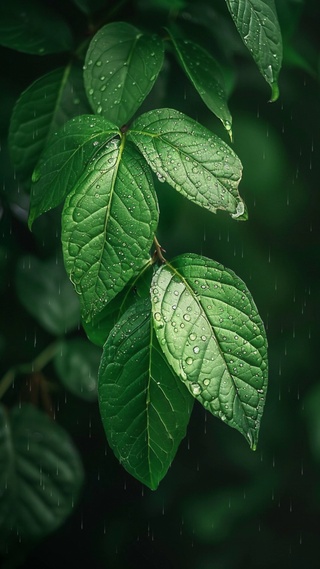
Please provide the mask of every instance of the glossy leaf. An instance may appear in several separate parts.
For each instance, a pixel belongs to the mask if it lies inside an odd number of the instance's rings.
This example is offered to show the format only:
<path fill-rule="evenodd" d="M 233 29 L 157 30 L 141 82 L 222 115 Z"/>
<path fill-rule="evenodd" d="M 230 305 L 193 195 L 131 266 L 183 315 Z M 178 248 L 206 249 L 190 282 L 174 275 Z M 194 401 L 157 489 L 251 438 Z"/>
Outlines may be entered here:
<path fill-rule="evenodd" d="M 192 254 L 178 256 L 171 264 L 165 264 L 155 273 L 152 284 L 152 306 L 155 330 L 160 344 L 169 363 L 197 400 L 210 412 L 244 435 L 252 448 L 256 448 L 267 387 L 267 342 L 264 327 L 253 300 L 245 284 L 232 271 L 209 259 Z"/>
<path fill-rule="evenodd" d="M 39 539 L 57 529 L 69 516 L 78 497 L 83 481 L 84 474 L 80 458 L 67 432 L 46 415 L 32 406 L 25 405 L 14 407 L 9 413 L 0 405 L 0 528 L 2 534 L 12 531 L 19 536 L 29 539 Z"/>
<path fill-rule="evenodd" d="M 90 341 L 98 346 L 102 347 L 116 323 L 123 314 L 130 306 L 138 301 L 143 297 L 145 298 L 149 296 L 151 281 L 153 270 L 152 260 L 151 258 L 142 269 L 106 307 L 88 322 L 82 321 L 83 327 Z"/>
<path fill-rule="evenodd" d="M 9 145 L 14 166 L 19 177 L 25 182 L 30 183 L 31 175 L 50 136 L 69 119 L 76 115 L 87 112 L 89 108 L 84 91 L 82 79 L 82 72 L 79 66 L 74 65 L 64 68 L 59 68 L 41 77 L 23 92 L 16 103 L 12 114 L 9 132 Z"/>
<path fill-rule="evenodd" d="M 82 316 L 85 321 L 92 320 L 125 286 L 141 269 L 149 261 L 149 252 L 158 220 L 158 205 L 149 169 L 140 155 L 130 143 L 125 144 L 125 137 L 122 141 L 114 140 L 108 143 L 88 165 L 72 191 L 67 197 L 62 216 L 62 239 L 66 269 L 80 296 L 82 308 Z"/>
<path fill-rule="evenodd" d="M 192 41 L 177 38 L 169 31 L 175 51 L 179 62 L 187 75 L 203 100 L 208 107 L 221 121 L 232 139 L 232 117 L 230 112 L 228 106 L 224 83 L 224 79 L 219 65 L 213 57 L 204 49 Z"/>
<path fill-rule="evenodd" d="M 75 395 L 87 401 L 95 401 L 97 397 L 97 385 L 98 369 L 102 351 L 83 338 L 73 338 L 62 342 L 59 350 L 54 359 L 54 365 L 60 380 L 66 389 Z"/>
<path fill-rule="evenodd" d="M 121 22 L 116 22 L 107 25 L 100 29 L 91 41 L 86 57 L 84 71 L 84 80 L 88 98 L 95 113 L 101 114 L 119 126 L 125 125 L 137 110 L 152 88 L 162 67 L 164 51 L 161 39 L 155 35 L 150 36 L 143 33 L 132 25 Z"/>
<path fill-rule="evenodd" d="M 192 398 L 168 365 L 155 336 L 151 322 L 151 308 L 149 299 L 136 304 L 127 311 L 113 329 L 104 347 L 99 374 L 99 400 L 101 417 L 109 444 L 125 469 L 149 488 L 156 489 L 159 483 L 166 473 L 186 432 L 192 408 Z"/>
<path fill-rule="evenodd" d="M 0 44 L 7 47 L 23 52 L 31 54 L 43 55 L 71 50 L 73 46 L 73 39 L 70 29 L 67 24 L 55 10 L 51 9 L 49 5 L 37 0 L 10 0 L 9 2 L 1 1 L 0 8 Z"/>
<path fill-rule="evenodd" d="M 281 32 L 277 16 L 274 0 L 226 0 L 227 5 L 240 35 L 243 41 L 251 53 L 261 73 L 272 89 L 271 101 L 275 101 L 279 97 L 278 78 L 282 62 L 282 41 Z"/>
<path fill-rule="evenodd" d="M 215 212 L 219 209 L 229 212 L 233 218 L 246 219 L 247 214 L 245 205 L 238 192 L 238 187 L 242 173 L 242 166 L 240 160 L 228 145 L 207 129 L 192 119 L 180 112 L 172 109 L 160 109 L 145 113 L 134 122 L 128 136 L 137 146 L 161 182 L 166 181 L 184 196 L 198 205 Z"/>
<path fill-rule="evenodd" d="M 26 256 L 19 260 L 16 272 L 16 289 L 18 297 L 21 303 L 25 308 L 45 330 L 55 335 L 61 335 L 76 328 L 79 324 L 80 320 L 80 309 L 79 300 L 66 274 L 62 260 L 59 258 L 50 259 L 43 262 L 31 256 Z"/>
<path fill-rule="evenodd" d="M 81 115 L 70 120 L 52 137 L 35 170 L 32 177 L 31 196 L 29 220 L 29 228 L 38 216 L 60 204 L 65 198 L 68 192 L 72 189 L 83 169 L 93 157 L 107 142 L 120 133 L 117 127 L 103 118 L 91 115 Z"/>

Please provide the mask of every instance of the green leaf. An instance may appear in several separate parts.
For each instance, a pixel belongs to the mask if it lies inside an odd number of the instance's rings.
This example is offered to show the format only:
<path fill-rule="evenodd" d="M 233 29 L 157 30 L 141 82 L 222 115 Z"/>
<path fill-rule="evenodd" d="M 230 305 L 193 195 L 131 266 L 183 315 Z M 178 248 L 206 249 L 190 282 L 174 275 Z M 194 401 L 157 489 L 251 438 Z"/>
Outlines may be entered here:
<path fill-rule="evenodd" d="M 223 75 L 220 66 L 212 56 L 204 49 L 192 41 L 175 38 L 168 29 L 179 62 L 187 75 L 203 100 L 208 107 L 221 121 L 228 132 L 232 141 L 232 117 L 228 107 Z"/>
<path fill-rule="evenodd" d="M 97 397 L 97 385 L 98 371 L 101 355 L 101 350 L 86 340 L 81 338 L 75 338 L 73 339 L 64 341 L 54 359 L 54 363 L 56 371 L 61 381 L 65 388 L 75 395 L 87 401 L 95 401 Z"/>
<path fill-rule="evenodd" d="M 107 142 L 121 132 L 117 127 L 103 118 L 91 115 L 80 115 L 67 122 L 50 140 L 32 176 L 31 197 L 29 219 L 29 228 L 38 216 L 60 204 L 75 184 L 85 166 L 101 149 Z"/>
<path fill-rule="evenodd" d="M 207 129 L 182 113 L 172 109 L 159 109 L 140 116 L 133 124 L 127 136 L 135 143 L 161 182 L 166 181 L 184 196 L 198 205 L 216 213 L 217 208 L 229 212 L 233 218 L 246 219 L 247 214 L 245 205 L 238 192 L 238 186 L 240 182 L 242 173 L 242 166 L 240 160 L 228 145 Z"/>
<path fill-rule="evenodd" d="M 110 332 L 123 313 L 134 303 L 143 297 L 149 297 L 151 281 L 153 272 L 153 263 L 151 258 L 146 265 L 141 270 L 106 307 L 88 322 L 82 322 L 83 327 L 90 341 L 100 347 L 103 346 Z"/>
<path fill-rule="evenodd" d="M 10 0 L 10 2 L 1 2 L 0 9 L 0 44 L 7 47 L 26 53 L 42 55 L 72 50 L 73 45 L 73 38 L 69 27 L 59 14 L 41 1 L 33 0 Z"/>
<path fill-rule="evenodd" d="M 156 35 L 149 36 L 143 33 L 132 25 L 121 22 L 115 22 L 107 25 L 100 29 L 91 42 L 86 57 L 84 69 L 84 80 L 88 98 L 95 113 L 103 114 L 106 118 L 119 126 L 125 125 L 134 114 L 153 87 L 163 64 L 164 50 L 162 40 Z"/>
<path fill-rule="evenodd" d="M 192 254 L 178 256 L 171 264 L 164 265 L 155 273 L 152 284 L 152 306 L 155 330 L 160 344 L 168 361 L 196 399 L 208 410 L 244 435 L 252 448 L 256 448 L 267 388 L 267 341 L 264 327 L 253 300 L 244 283 L 232 271 L 209 259 Z"/>
<path fill-rule="evenodd" d="M 80 319 L 80 311 L 79 300 L 66 274 L 62 260 L 59 257 L 42 262 L 31 256 L 25 256 L 18 262 L 15 281 L 17 294 L 21 303 L 25 308 L 39 323 L 45 329 L 52 334 L 57 335 L 61 335 L 72 330 L 78 326 Z"/>
<path fill-rule="evenodd" d="M 282 37 L 275 6 L 274 0 L 226 0 L 227 5 L 240 35 L 244 43 L 251 53 L 262 75 L 272 89 L 271 101 L 275 101 L 279 97 L 278 76 L 281 68 L 282 60 Z"/>
<path fill-rule="evenodd" d="M 71 513 L 80 491 L 84 476 L 80 457 L 66 431 L 43 413 L 32 406 L 27 404 L 13 408 L 9 413 L 0 405 L 0 529 L 2 534 L 10 531 L 26 539 L 39 539 L 57 529 Z"/>
<path fill-rule="evenodd" d="M 109 142 L 88 165 L 72 191 L 67 197 L 62 216 L 62 239 L 66 269 L 80 296 L 83 320 L 89 321 L 107 305 L 141 269 L 149 261 L 149 252 L 158 222 L 158 206 L 150 171 L 141 156 L 130 143 L 125 144 L 125 137 L 120 141 L 116 139 Z"/>
<path fill-rule="evenodd" d="M 14 108 L 10 123 L 9 136 L 9 145 L 14 166 L 19 177 L 25 182 L 30 182 L 31 176 L 49 137 L 69 119 L 76 115 L 88 112 L 89 108 L 82 82 L 82 72 L 78 65 L 72 65 L 65 68 L 59 68 L 41 77 L 22 93 Z"/>
<path fill-rule="evenodd" d="M 125 469 L 144 484 L 154 490 L 165 475 L 177 451 L 179 445 L 186 432 L 192 409 L 192 398 L 168 365 L 159 346 L 151 324 L 151 308 L 149 300 L 137 303 L 126 312 L 114 328 L 105 344 L 99 372 L 99 400 L 101 417 L 109 444 Z"/>

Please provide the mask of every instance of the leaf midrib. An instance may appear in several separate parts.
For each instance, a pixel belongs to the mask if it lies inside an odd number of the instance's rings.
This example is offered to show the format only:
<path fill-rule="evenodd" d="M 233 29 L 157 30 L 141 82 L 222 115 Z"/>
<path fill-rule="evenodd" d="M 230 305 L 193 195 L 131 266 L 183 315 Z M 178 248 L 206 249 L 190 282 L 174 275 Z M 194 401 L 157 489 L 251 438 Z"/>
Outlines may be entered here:
<path fill-rule="evenodd" d="M 131 133 L 158 139 L 165 145 L 170 146 L 174 150 L 185 157 L 190 158 L 190 155 L 180 148 L 174 145 L 174 144 L 163 139 L 164 133 L 157 133 L 153 134 L 145 131 L 130 130 L 127 134 Z M 219 178 L 201 162 L 197 158 L 192 157 L 192 161 L 193 160 L 198 163 L 200 167 L 210 174 L 219 185 L 230 194 L 233 199 L 236 200 L 237 204 L 242 201 L 240 197 L 238 201 L 237 199 L 229 188 L 223 184 Z M 179 133 L 184 135 L 185 133 L 177 131 L 170 131 L 166 134 L 174 133 L 175 134 Z M 240 170 L 240 175 L 239 179 L 239 183 L 241 179 L 241 168 Z M 158 157 L 160 153 L 156 150 Z M 165 173 L 165 177 L 169 174 Z M 230 180 L 230 178 L 227 179 Z"/>
<path fill-rule="evenodd" d="M 190 294 L 197 304 L 201 312 L 204 314 L 210 329 L 212 330 L 212 335 L 215 341 L 218 348 L 219 353 L 224 363 L 232 384 L 234 387 L 236 395 L 240 403 L 243 410 L 243 414 L 246 420 L 247 425 L 248 423 L 248 419 L 243 408 L 242 402 L 239 394 L 238 389 L 235 383 L 232 375 L 229 370 L 229 368 L 213 328 L 202 305 L 196 296 L 194 291 L 184 277 L 174 266 L 167 262 L 166 265 L 173 272 L 175 276 L 179 277 Z M 248 430 L 252 429 L 248 425 Z"/>

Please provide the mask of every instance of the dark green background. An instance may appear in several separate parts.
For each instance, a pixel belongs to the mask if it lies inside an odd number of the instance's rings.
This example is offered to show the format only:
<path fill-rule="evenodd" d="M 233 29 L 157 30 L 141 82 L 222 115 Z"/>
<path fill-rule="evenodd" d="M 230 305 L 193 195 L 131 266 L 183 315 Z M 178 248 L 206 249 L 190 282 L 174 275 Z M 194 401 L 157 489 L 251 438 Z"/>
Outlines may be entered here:
<path fill-rule="evenodd" d="M 319 7 L 316 1 L 277 1 L 286 46 L 284 64 L 280 77 L 280 98 L 276 103 L 268 104 L 269 90 L 252 61 L 239 55 L 230 82 L 231 90 L 229 104 L 234 123 L 234 148 L 245 166 L 240 191 L 249 208 L 249 221 L 236 223 L 223 213 L 212 215 L 189 203 L 163 183 L 157 185 L 161 211 L 158 237 L 169 258 L 188 251 L 206 255 L 234 270 L 248 285 L 267 328 L 270 372 L 269 388 L 257 452 L 253 453 L 241 435 L 207 414 L 198 404 L 194 409 L 188 432 L 167 475 L 156 492 L 151 492 L 125 473 L 107 446 L 96 403 L 85 403 L 60 391 L 55 401 L 57 419 L 71 434 L 84 462 L 86 481 L 81 498 L 73 514 L 57 532 L 35 546 L 21 566 L 54 569 L 70 565 L 94 569 L 177 568 L 195 569 L 317 568 L 320 525 L 320 418 L 319 335 L 319 179 L 320 175 L 319 96 Z M 2 139 L 0 158 L 1 172 L 0 249 L 1 323 L 0 338 L 1 376 L 12 365 L 33 359 L 52 339 L 28 314 L 18 301 L 13 284 L 16 265 L 22 255 L 31 253 L 44 261 L 59 250 L 59 239 L 56 235 L 57 213 L 48 214 L 41 219 L 34 234 L 30 234 L 26 225 L 27 198 L 14 176 L 6 146 L 8 123 L 13 104 L 23 89 L 39 76 L 63 61 L 63 56 L 36 57 L 1 48 L 0 124 Z M 159 105 L 177 108 L 203 123 L 228 141 L 217 119 L 211 115 L 182 74 L 170 59 L 162 88 L 155 91 Z M 115 18 L 137 23 L 141 17 L 156 27 L 158 16 L 156 11 L 141 9 L 145 2 L 126 2 Z M 66 15 L 77 30 L 84 22 L 70 3 L 49 2 Z M 18 399 L 23 380 L 13 388 Z M 302 13 L 295 24 L 293 16 L 295 10 Z M 49 367 L 47 374 L 54 378 L 54 369 Z M 211 2 L 197 3 L 197 10 Z M 8 403 L 15 401 L 11 393 Z"/>

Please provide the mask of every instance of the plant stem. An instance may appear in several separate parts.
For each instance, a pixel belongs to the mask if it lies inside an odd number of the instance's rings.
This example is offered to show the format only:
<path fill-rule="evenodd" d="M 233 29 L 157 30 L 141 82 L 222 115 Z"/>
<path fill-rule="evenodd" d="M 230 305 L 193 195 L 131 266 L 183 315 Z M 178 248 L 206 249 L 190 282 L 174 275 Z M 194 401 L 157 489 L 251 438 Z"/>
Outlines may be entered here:
<path fill-rule="evenodd" d="M 15 377 L 19 374 L 25 374 L 36 373 L 42 370 L 52 359 L 57 352 L 60 345 L 59 341 L 54 343 L 50 344 L 30 363 L 20 364 L 9 369 L 4 375 L 0 381 L 0 399 L 2 398 L 14 381 Z"/>
<path fill-rule="evenodd" d="M 156 236 L 154 236 L 154 242 L 155 248 L 154 259 L 155 261 L 158 260 L 162 262 L 162 263 L 166 263 L 166 260 L 162 253 L 167 251 L 164 251 L 166 250 L 162 248 Z"/>

